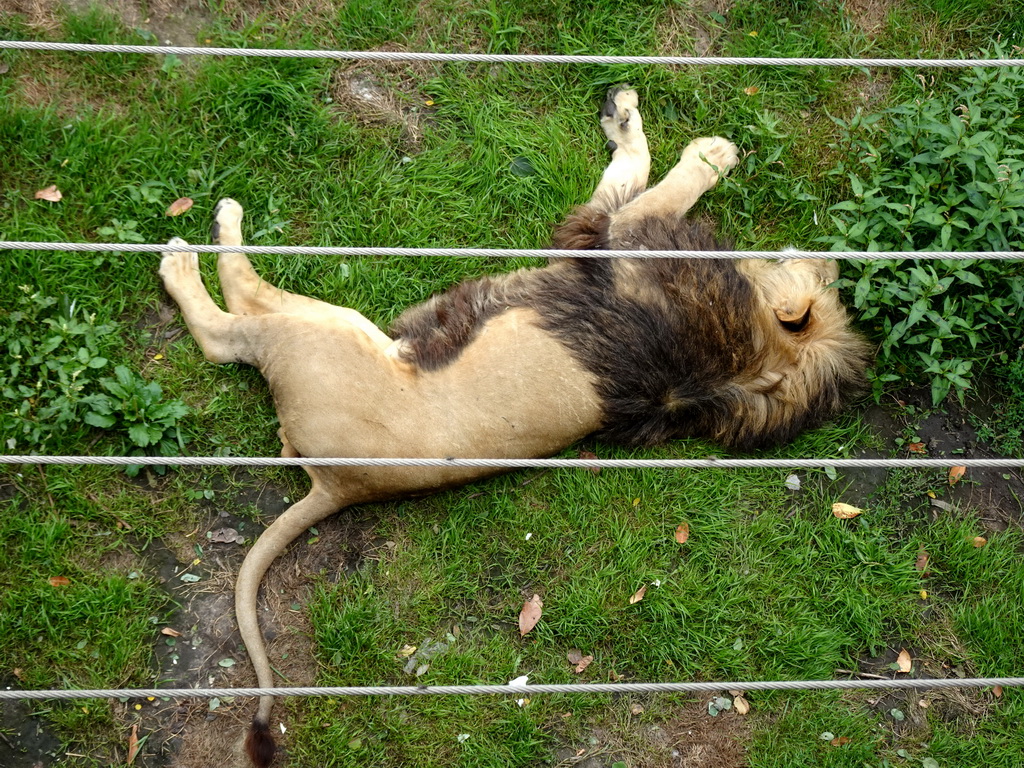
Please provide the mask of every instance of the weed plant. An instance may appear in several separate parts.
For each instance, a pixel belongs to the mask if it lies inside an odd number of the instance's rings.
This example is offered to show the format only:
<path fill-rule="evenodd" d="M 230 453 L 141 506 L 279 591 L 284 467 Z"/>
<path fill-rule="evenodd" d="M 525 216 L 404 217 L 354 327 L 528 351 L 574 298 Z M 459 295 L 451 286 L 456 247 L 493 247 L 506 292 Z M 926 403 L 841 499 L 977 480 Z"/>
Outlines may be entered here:
<path fill-rule="evenodd" d="M 979 68 L 934 91 L 923 79 L 919 98 L 868 116 L 858 112 L 850 121 L 835 120 L 843 134 L 837 148 L 843 155 L 833 173 L 849 179 L 853 197 L 830 208 L 838 234 L 823 238 L 834 250 L 899 251 L 997 251 L 1024 250 L 1024 121 L 1020 109 L 1024 72 L 1015 69 Z M 976 360 L 993 357 L 1007 361 L 1024 339 L 1024 270 L 1020 261 L 972 260 L 926 261 L 886 260 L 850 262 L 842 285 L 850 290 L 852 304 L 881 337 L 877 369 L 872 372 L 876 400 L 887 384 L 930 381 L 933 405 L 939 405 L 952 390 L 962 402 L 972 380 Z M 998 45 L 978 55 L 997 58 L 1009 53 Z"/>

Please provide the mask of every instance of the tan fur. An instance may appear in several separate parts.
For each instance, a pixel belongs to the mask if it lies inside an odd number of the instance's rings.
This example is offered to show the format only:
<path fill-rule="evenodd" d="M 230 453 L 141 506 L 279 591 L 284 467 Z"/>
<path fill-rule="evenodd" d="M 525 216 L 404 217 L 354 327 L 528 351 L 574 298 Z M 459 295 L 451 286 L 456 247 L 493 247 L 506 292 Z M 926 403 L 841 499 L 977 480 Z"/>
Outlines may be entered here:
<path fill-rule="evenodd" d="M 210 361 L 247 363 L 260 369 L 272 391 L 279 418 L 282 455 L 296 457 L 544 457 L 603 427 L 603 404 L 595 377 L 561 339 L 546 329 L 536 310 L 521 306 L 488 317 L 452 363 L 428 371 L 414 363 L 404 342 L 393 340 L 358 312 L 280 290 L 261 280 L 242 253 L 220 254 L 217 267 L 229 312 L 216 306 L 200 279 L 197 255 L 176 238 L 162 259 L 160 272 L 169 293 L 178 302 L 191 332 Z M 859 343 L 854 336 L 834 335 L 847 324 L 834 290 L 824 290 L 836 274 L 830 263 L 793 260 L 776 263 L 744 261 L 740 269 L 756 287 L 754 357 L 742 362 L 726 394 L 735 407 L 735 418 L 758 429 L 806 400 L 815 365 L 832 365 L 836 344 Z M 696 139 L 664 182 L 645 192 L 651 162 L 634 91 L 612 91 L 601 122 L 613 151 L 612 160 L 590 202 L 582 230 L 604 215 L 616 247 L 626 247 L 643 216 L 679 217 L 737 161 L 736 147 L 722 138 Z M 407 495 L 429 493 L 496 473 L 493 469 L 442 468 L 305 468 L 313 483 L 310 493 L 275 520 L 247 554 L 236 584 L 236 609 L 240 630 L 262 688 L 275 683 L 257 620 L 257 594 L 261 579 L 276 557 L 305 529 L 346 506 Z M 644 284 L 634 263 L 619 260 L 614 267 L 614 283 L 629 300 L 663 302 L 665 297 Z M 268 728 L 272 697 L 262 698 L 249 741 L 250 755 L 260 767 L 270 764 L 274 750 Z M 241 244 L 242 207 L 227 198 L 215 210 L 215 239 L 226 245 Z M 513 290 L 576 268 L 563 260 L 503 279 Z M 810 321 L 797 333 L 789 333 L 779 321 L 797 322 L 813 303 Z M 819 332 L 825 341 L 823 349 L 806 343 Z M 689 404 L 665 402 L 669 411 Z"/>

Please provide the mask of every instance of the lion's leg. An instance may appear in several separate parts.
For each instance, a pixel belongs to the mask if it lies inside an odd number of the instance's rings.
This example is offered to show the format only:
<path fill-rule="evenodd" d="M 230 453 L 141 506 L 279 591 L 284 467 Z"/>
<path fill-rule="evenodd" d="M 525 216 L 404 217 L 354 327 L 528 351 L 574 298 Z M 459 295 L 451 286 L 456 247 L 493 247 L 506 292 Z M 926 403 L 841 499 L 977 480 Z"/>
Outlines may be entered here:
<path fill-rule="evenodd" d="M 588 206 L 609 214 L 642 192 L 646 188 L 650 167 L 650 154 L 641 116 L 638 110 L 638 96 L 635 90 L 614 88 L 609 92 L 601 111 L 601 124 L 607 138 L 612 157 Z"/>
<path fill-rule="evenodd" d="M 737 164 L 738 156 L 736 146 L 722 137 L 706 137 L 693 140 L 684 150 L 680 160 L 660 183 L 642 194 L 613 214 L 610 229 L 611 238 L 620 242 L 628 242 L 628 231 L 637 221 L 650 217 L 659 218 L 682 217 L 703 193 L 715 186 L 722 175 Z"/>
<path fill-rule="evenodd" d="M 299 315 L 314 319 L 341 320 L 357 327 L 382 347 L 388 347 L 393 341 L 370 321 L 355 310 L 334 305 L 282 290 L 263 280 L 255 271 L 245 254 L 236 252 L 220 253 L 218 260 L 218 272 L 224 297 L 230 312 L 241 315 L 280 313 Z M 230 246 L 243 244 L 241 226 L 243 215 L 243 206 L 229 198 L 223 198 L 215 208 L 212 235 L 213 243 Z"/>
<path fill-rule="evenodd" d="M 256 357 L 250 343 L 250 336 L 239 328 L 241 318 L 223 311 L 215 304 L 205 287 L 200 276 L 198 256 L 194 251 L 170 250 L 163 253 L 159 271 L 168 292 L 179 305 L 192 336 L 197 340 L 208 360 L 215 363 L 239 362 L 256 365 Z M 177 249 L 189 247 L 187 242 L 179 238 L 174 238 L 167 244 L 172 248 Z"/>

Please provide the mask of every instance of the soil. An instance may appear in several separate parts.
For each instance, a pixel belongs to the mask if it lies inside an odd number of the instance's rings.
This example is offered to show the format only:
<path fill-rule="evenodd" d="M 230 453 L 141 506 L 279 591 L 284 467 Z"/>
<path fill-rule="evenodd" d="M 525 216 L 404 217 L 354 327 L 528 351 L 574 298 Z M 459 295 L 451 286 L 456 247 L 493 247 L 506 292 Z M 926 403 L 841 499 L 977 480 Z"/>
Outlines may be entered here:
<path fill-rule="evenodd" d="M 594 727 L 581 745 L 560 748 L 555 754 L 555 768 L 610 768 L 617 762 L 645 768 L 742 768 L 747 765 L 746 748 L 752 729 L 752 715 L 739 715 L 733 710 L 722 712 L 715 716 L 708 714 L 708 703 L 716 696 L 706 696 L 679 707 L 672 708 L 670 717 L 642 723 L 639 718 L 648 707 L 639 701 L 631 702 L 631 720 L 626 726 Z"/>

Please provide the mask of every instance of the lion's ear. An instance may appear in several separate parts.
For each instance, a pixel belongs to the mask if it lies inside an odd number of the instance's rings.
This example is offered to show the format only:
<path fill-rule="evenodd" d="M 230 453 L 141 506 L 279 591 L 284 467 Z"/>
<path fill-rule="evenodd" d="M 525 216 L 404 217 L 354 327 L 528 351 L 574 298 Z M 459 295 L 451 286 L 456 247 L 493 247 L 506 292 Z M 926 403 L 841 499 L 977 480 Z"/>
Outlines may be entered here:
<path fill-rule="evenodd" d="M 774 309 L 775 314 L 778 320 L 783 327 L 792 332 L 797 332 L 803 330 L 807 325 L 811 317 L 811 308 L 812 302 L 808 297 L 799 302 L 790 302 Z"/>

